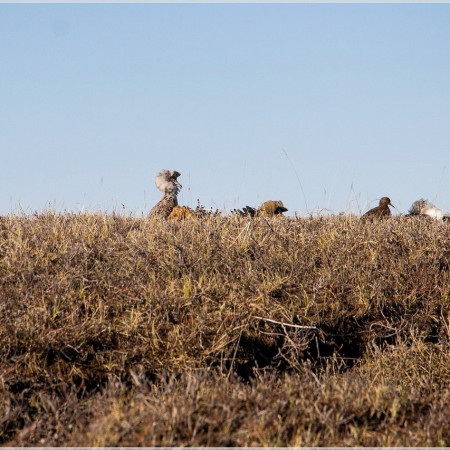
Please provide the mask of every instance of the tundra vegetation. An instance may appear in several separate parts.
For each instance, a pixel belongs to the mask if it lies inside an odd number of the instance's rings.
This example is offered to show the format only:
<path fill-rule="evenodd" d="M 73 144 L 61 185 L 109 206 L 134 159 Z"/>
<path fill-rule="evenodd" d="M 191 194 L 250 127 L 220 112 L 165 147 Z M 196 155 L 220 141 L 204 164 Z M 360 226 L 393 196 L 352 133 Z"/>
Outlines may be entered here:
<path fill-rule="evenodd" d="M 0 443 L 5 446 L 450 446 L 450 229 L 446 223 L 419 217 L 393 217 L 383 221 L 365 222 L 354 216 L 303 218 L 224 217 L 214 215 L 177 222 L 107 214 L 46 213 L 4 216 L 0 224 Z"/>

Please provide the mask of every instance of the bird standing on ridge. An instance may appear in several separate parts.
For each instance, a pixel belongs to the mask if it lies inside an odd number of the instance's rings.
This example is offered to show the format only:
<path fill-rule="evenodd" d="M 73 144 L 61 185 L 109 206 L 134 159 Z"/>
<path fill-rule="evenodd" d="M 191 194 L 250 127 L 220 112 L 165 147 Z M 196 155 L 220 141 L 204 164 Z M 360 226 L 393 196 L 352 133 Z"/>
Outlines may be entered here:
<path fill-rule="evenodd" d="M 442 210 L 438 208 L 427 200 L 423 199 L 415 201 L 412 205 L 409 211 L 409 215 L 423 216 L 427 216 L 441 221 L 445 217 Z"/>
<path fill-rule="evenodd" d="M 392 215 L 388 205 L 395 206 L 391 204 L 391 200 L 387 197 L 382 197 L 379 202 L 379 206 L 376 207 L 366 212 L 362 217 L 362 218 L 367 219 L 380 219 L 384 218 L 389 217 Z"/>
<path fill-rule="evenodd" d="M 156 177 L 155 183 L 157 188 L 163 193 L 161 200 L 152 208 L 149 214 L 150 219 L 158 217 L 166 219 L 171 213 L 174 208 L 178 205 L 177 196 L 182 187 L 182 185 L 176 180 L 181 174 L 177 171 L 161 170 Z"/>
<path fill-rule="evenodd" d="M 274 201 L 270 200 L 261 204 L 258 209 L 258 215 L 271 217 L 276 215 L 280 215 L 287 211 L 288 211 L 288 209 L 284 207 L 284 205 L 282 201 Z"/>
<path fill-rule="evenodd" d="M 244 216 L 249 216 L 253 217 L 256 216 L 271 217 L 281 215 L 289 209 L 285 208 L 282 201 L 276 201 L 270 200 L 261 204 L 257 209 L 247 206 L 241 210 L 234 210 L 231 212 Z"/>

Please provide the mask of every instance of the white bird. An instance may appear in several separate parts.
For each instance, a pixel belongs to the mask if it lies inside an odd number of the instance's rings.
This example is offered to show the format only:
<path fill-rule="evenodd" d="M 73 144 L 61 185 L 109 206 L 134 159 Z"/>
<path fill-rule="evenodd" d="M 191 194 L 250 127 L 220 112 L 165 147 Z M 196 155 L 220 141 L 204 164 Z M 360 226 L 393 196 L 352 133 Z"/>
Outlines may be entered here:
<path fill-rule="evenodd" d="M 428 216 L 441 221 L 444 217 L 443 211 L 428 201 L 422 198 L 422 199 L 415 201 L 412 205 L 409 211 L 410 216 L 411 215 Z"/>

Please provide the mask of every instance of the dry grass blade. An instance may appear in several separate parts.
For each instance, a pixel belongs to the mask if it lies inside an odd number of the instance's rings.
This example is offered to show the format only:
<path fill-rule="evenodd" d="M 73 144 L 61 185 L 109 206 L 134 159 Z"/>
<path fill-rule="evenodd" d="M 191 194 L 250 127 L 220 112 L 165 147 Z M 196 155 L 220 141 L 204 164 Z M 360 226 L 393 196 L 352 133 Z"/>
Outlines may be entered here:
<path fill-rule="evenodd" d="M 251 316 L 256 319 L 257 319 L 276 324 L 289 327 L 301 329 L 316 329 L 316 327 L 314 326 L 308 326 L 292 324 L 284 322 L 277 321 L 272 319 L 260 317 L 258 316 Z"/>

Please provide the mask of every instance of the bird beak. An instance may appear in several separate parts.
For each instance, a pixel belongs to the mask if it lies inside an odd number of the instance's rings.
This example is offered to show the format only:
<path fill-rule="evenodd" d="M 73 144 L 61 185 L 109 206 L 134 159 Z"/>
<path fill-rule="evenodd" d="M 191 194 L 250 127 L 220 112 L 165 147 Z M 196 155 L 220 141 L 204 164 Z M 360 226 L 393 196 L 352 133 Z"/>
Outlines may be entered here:
<path fill-rule="evenodd" d="M 176 184 L 181 188 L 182 186 L 178 181 L 176 178 L 173 177 L 169 180 L 175 183 Z"/>

